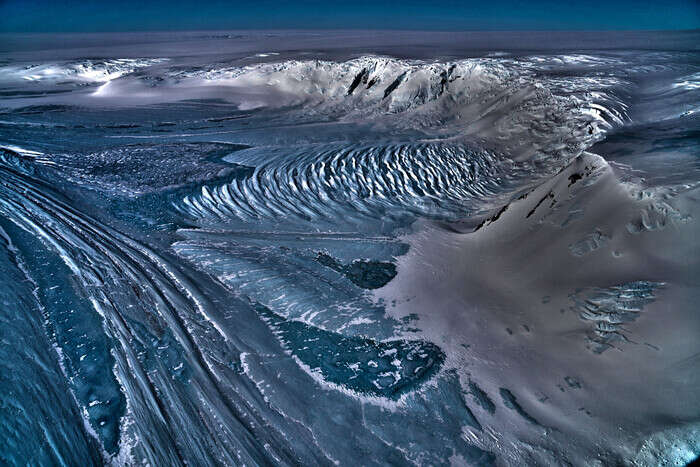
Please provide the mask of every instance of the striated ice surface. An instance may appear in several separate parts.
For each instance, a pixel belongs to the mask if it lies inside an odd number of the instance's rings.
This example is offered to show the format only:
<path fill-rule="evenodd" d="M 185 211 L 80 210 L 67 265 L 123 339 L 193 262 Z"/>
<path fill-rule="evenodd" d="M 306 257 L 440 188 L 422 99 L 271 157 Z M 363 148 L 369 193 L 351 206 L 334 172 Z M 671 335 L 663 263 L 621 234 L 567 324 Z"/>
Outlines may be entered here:
<path fill-rule="evenodd" d="M 625 324 L 634 322 L 643 310 L 645 305 L 655 300 L 654 292 L 664 284 L 645 281 L 638 281 L 630 283 L 603 289 L 595 289 L 588 291 L 580 291 L 571 297 L 574 304 L 573 310 L 579 313 L 580 319 L 593 323 L 593 329 L 588 337 L 592 350 L 598 353 L 616 345 L 616 341 L 627 342 L 631 340 L 625 335 Z"/>

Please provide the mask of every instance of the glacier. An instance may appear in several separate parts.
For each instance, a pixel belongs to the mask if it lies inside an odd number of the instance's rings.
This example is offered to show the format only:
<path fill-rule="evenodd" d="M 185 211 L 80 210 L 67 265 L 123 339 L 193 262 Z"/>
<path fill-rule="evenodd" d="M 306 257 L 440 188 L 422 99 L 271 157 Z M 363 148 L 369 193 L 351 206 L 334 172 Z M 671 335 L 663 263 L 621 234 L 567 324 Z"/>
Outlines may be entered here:
<path fill-rule="evenodd" d="M 700 60 L 697 32 L 539 33 L 295 32 L 249 31 L 221 34 L 182 32 L 74 35 L 6 35 L 0 56 L 0 464 L 25 465 L 685 465 L 700 456 L 700 350 L 699 159 Z"/>

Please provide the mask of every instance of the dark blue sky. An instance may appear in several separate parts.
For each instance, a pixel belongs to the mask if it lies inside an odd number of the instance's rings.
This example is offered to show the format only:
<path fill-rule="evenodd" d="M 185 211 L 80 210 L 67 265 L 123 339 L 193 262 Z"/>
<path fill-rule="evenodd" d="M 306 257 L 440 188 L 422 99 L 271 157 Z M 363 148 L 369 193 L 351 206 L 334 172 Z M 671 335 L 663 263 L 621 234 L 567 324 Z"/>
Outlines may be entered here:
<path fill-rule="evenodd" d="M 259 0 L 210 0 L 0 0 L 0 30 L 4 32 L 109 31 L 207 29 L 408 29 L 441 30 L 598 30 L 651 29 L 700 29 L 700 0 L 580 0 L 576 1 L 474 0 L 454 1 L 446 0 L 420 1 L 350 0 L 346 1 L 324 0 L 281 1 Z"/>

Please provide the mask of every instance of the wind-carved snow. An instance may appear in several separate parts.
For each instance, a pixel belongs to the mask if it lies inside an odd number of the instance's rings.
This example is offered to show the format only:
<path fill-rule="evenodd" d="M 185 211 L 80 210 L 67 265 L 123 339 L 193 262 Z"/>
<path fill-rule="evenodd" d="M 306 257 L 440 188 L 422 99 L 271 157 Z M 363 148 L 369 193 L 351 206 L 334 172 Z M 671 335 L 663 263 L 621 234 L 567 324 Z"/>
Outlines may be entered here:
<path fill-rule="evenodd" d="M 146 58 L 140 59 L 125 58 L 121 59 L 91 60 L 64 63 L 27 65 L 20 67 L 0 67 L 0 82 L 20 79 L 31 82 L 54 81 L 71 81 L 89 83 L 104 83 L 132 73 L 140 69 L 146 68 L 156 64 L 167 62 L 167 58 Z"/>

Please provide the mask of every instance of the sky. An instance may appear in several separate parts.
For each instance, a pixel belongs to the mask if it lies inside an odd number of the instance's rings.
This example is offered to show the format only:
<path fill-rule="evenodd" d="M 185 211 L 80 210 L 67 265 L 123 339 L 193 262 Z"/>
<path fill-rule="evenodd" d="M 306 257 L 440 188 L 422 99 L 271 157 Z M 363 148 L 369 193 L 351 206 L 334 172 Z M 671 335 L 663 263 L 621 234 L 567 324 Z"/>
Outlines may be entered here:
<path fill-rule="evenodd" d="M 391 29 L 424 30 L 635 30 L 700 29 L 700 0 L 531 0 L 427 0 L 423 1 L 409 0 L 398 1 L 380 0 L 301 0 L 295 1 L 245 0 L 0 0 L 0 32 L 70 32 L 255 29 Z"/>

